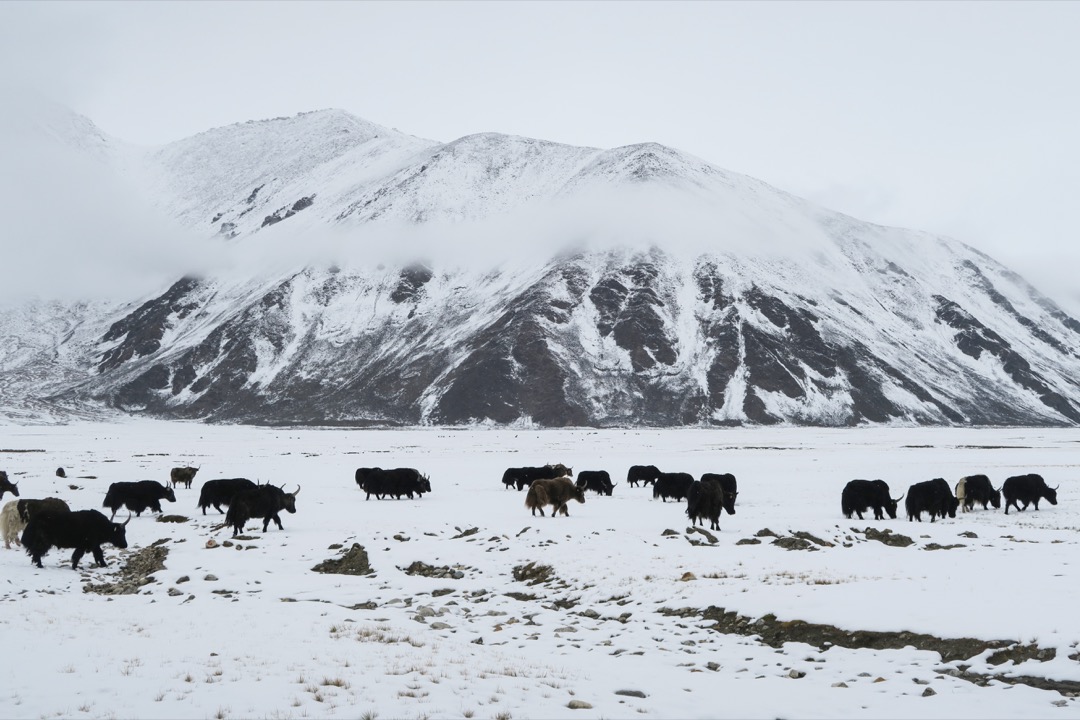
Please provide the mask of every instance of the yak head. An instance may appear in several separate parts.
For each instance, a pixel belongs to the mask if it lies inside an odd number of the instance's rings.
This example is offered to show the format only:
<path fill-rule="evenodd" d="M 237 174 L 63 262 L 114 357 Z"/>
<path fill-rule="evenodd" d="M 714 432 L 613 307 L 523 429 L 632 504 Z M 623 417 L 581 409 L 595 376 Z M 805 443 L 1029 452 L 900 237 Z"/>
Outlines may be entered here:
<path fill-rule="evenodd" d="M 429 478 L 426 476 L 421 476 L 419 480 L 419 486 L 422 492 L 430 493 L 432 491 Z"/>
<path fill-rule="evenodd" d="M 168 486 L 164 486 L 165 493 L 163 498 L 171 502 L 176 502 L 175 494 L 173 488 Z"/>
<path fill-rule="evenodd" d="M 990 502 L 994 509 L 1000 509 L 1001 505 L 1001 493 L 1000 489 L 992 489 L 990 496 Z"/>
<path fill-rule="evenodd" d="M 906 493 L 895 499 L 890 497 L 888 501 L 884 506 L 885 509 L 891 519 L 896 519 L 897 515 L 897 509 L 899 503 L 903 498 Z"/>
<path fill-rule="evenodd" d="M 738 494 L 737 490 L 736 492 L 723 492 L 722 501 L 722 505 L 727 514 L 731 515 L 735 515 L 735 502 Z"/>
<path fill-rule="evenodd" d="M 15 497 L 19 497 L 19 492 L 16 484 L 14 484 L 9 481 L 7 473 L 4 471 L 0 471 L 0 498 L 2 498 L 4 492 L 11 492 Z"/>
<path fill-rule="evenodd" d="M 295 497 L 299 494 L 301 488 L 300 488 L 299 484 L 295 492 L 289 493 L 283 493 L 282 500 L 283 508 L 292 515 L 296 513 Z"/>
<path fill-rule="evenodd" d="M 1061 486 L 1059 485 L 1052 488 L 1047 487 L 1044 493 L 1044 497 L 1053 505 L 1057 505 L 1057 489 Z"/>
<path fill-rule="evenodd" d="M 126 538 L 126 528 L 131 518 L 130 512 L 128 519 L 122 523 L 110 523 L 111 527 L 110 534 L 107 542 L 120 549 L 126 549 L 128 546 Z"/>
<path fill-rule="evenodd" d="M 580 486 L 575 485 L 571 485 L 572 489 L 572 498 L 581 503 L 585 503 L 585 488 Z"/>

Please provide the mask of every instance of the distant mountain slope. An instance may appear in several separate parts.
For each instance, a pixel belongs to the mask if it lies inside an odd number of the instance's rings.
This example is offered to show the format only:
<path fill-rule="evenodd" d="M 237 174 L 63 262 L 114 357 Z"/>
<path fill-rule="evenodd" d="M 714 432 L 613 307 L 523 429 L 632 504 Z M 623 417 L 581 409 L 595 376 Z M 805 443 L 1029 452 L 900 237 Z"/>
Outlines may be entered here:
<path fill-rule="evenodd" d="M 65 334 L 60 310 L 37 346 L 64 354 L 63 367 L 41 364 L 41 378 L 22 372 L 18 391 L 0 396 L 13 407 L 36 393 L 64 406 L 230 422 L 403 424 L 520 423 L 544 425 L 905 424 L 1080 424 L 1080 325 L 1013 273 L 977 251 L 948 239 L 860 222 L 662 145 L 647 143 L 603 151 L 487 132 L 444 144 L 415 138 L 333 110 L 215 129 L 173 144 L 128 155 L 117 171 L 136 174 L 156 204 L 197 233 L 216 236 L 241 256 L 258 257 L 276 244 L 303 244 L 328 229 L 357 245 L 347 258 L 181 278 L 156 297 L 121 308 L 67 310 L 81 331 Z M 427 227 L 453 246 L 434 258 L 388 261 L 366 245 Z M 502 256 L 519 259 L 498 263 L 469 237 L 495 229 Z M 7 354 L 4 368 L 27 368 L 32 355 Z M 26 325 L 15 311 L 0 318 L 8 334 Z"/>

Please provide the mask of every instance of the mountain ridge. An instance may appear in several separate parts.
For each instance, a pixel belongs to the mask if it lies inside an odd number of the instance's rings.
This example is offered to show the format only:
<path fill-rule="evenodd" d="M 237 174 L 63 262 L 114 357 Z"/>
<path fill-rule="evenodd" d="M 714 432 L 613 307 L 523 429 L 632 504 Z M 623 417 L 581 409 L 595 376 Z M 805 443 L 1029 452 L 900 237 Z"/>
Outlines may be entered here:
<path fill-rule="evenodd" d="M 977 250 L 947 238 L 863 222 L 655 142 L 600 150 L 486 131 L 442 143 L 407 135 L 333 109 L 218 128 L 156 148 L 129 151 L 116 171 L 136 173 L 154 204 L 190 230 L 250 261 L 281 247 L 304 249 L 328 232 L 347 250 L 341 257 L 315 257 L 180 277 L 160 293 L 108 309 L 85 304 L 64 332 L 35 340 L 66 359 L 53 373 L 31 372 L 28 354 L 0 357 L 0 367 L 18 379 L 0 399 L 17 418 L 27 397 L 46 397 L 53 407 L 222 422 L 321 424 L 515 424 L 547 426 L 794 424 L 1077 425 L 1080 416 L 1080 324 L 1012 272 Z M 16 336 L 28 323 L 14 311 L 0 317 L 0 332 Z M 409 258 L 409 236 L 426 232 L 432 254 L 419 245 Z"/>

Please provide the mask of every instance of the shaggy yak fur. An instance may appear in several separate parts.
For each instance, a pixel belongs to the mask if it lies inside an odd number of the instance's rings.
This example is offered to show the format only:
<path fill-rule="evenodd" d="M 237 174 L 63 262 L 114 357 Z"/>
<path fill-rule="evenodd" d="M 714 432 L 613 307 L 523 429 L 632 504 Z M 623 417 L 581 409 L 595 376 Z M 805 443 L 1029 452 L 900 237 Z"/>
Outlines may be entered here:
<path fill-rule="evenodd" d="M 567 503 L 572 499 L 580 503 L 585 503 L 584 488 L 578 487 L 567 477 L 552 479 L 540 479 L 533 481 L 528 491 L 525 504 L 531 511 L 534 516 L 539 509 L 541 517 L 545 515 L 543 507 L 549 505 L 553 506 L 552 517 L 555 517 L 559 512 L 568 517 Z"/>
<path fill-rule="evenodd" d="M 12 541 L 17 545 L 21 545 L 19 538 L 19 534 L 25 527 L 26 523 L 20 517 L 18 511 L 18 501 L 8 501 L 0 512 L 0 535 L 2 535 L 5 549 L 10 549 Z"/>

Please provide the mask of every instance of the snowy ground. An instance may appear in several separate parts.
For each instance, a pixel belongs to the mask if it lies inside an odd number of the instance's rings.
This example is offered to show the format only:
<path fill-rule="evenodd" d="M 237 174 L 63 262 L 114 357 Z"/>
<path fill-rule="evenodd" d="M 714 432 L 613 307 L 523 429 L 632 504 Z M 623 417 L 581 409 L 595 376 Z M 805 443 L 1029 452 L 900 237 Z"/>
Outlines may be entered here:
<path fill-rule="evenodd" d="M 752 637 L 716 632 L 702 617 L 665 614 L 661 609 L 722 607 L 746 616 L 825 623 L 849 630 L 913 631 L 942 637 L 1015 640 L 1057 650 L 1055 660 L 989 665 L 986 653 L 962 662 L 975 672 L 1080 681 L 1076 614 L 1080 439 L 1074 430 L 780 429 L 555 431 L 278 429 L 134 422 L 2 429 L 0 464 L 26 497 L 63 496 L 74 509 L 98 508 L 110 481 L 166 478 L 172 465 L 200 465 L 200 474 L 164 511 L 189 517 L 189 523 L 161 523 L 145 514 L 128 525 L 129 550 L 105 549 L 110 567 L 69 570 L 70 552 L 53 550 L 39 571 L 21 550 L 0 550 L 0 628 L 6 652 L 0 661 L 0 715 L 7 717 L 208 718 L 476 718 L 1078 717 L 1078 701 L 1058 692 L 992 681 L 985 688 L 942 672 L 958 666 L 927 650 L 821 649 L 797 642 L 772 649 Z M 1060 504 L 1018 514 L 981 510 L 937 523 L 843 519 L 840 492 L 850 478 L 883 478 L 898 496 L 915 481 L 985 472 L 997 486 L 1009 475 L 1038 472 L 1059 489 Z M 667 471 L 733 472 L 740 482 L 738 513 L 723 517 L 715 546 L 688 531 L 683 504 L 653 500 L 650 489 L 626 487 L 625 474 L 631 464 L 655 464 Z M 284 515 L 285 531 L 254 527 L 233 547 L 206 548 L 207 540 L 230 540 L 214 510 L 204 518 L 195 506 L 203 480 L 239 476 L 301 488 L 297 515 Z M 532 517 L 523 505 L 525 493 L 505 490 L 499 480 L 505 467 L 549 463 L 608 470 L 619 483 L 612 498 L 592 495 L 562 518 Z M 420 500 L 366 500 L 352 479 L 356 466 L 415 467 L 430 476 L 434 492 Z M 166 567 L 137 595 L 104 596 L 81 591 L 84 583 L 108 581 L 132 553 L 166 537 Z M 356 542 L 367 548 L 374 574 L 362 577 L 321 574 L 310 569 Z M 801 530 L 834 544 L 814 551 L 784 549 L 770 543 L 736 545 L 766 527 L 783 536 Z M 533 586 L 514 579 L 513 568 L 532 562 L 551 565 L 556 579 Z M 415 561 L 458 568 L 464 577 L 435 579 L 403 572 Z M 870 526 L 910 535 L 916 544 L 892 548 L 858 533 Z M 930 551 L 929 543 L 962 547 Z"/>

